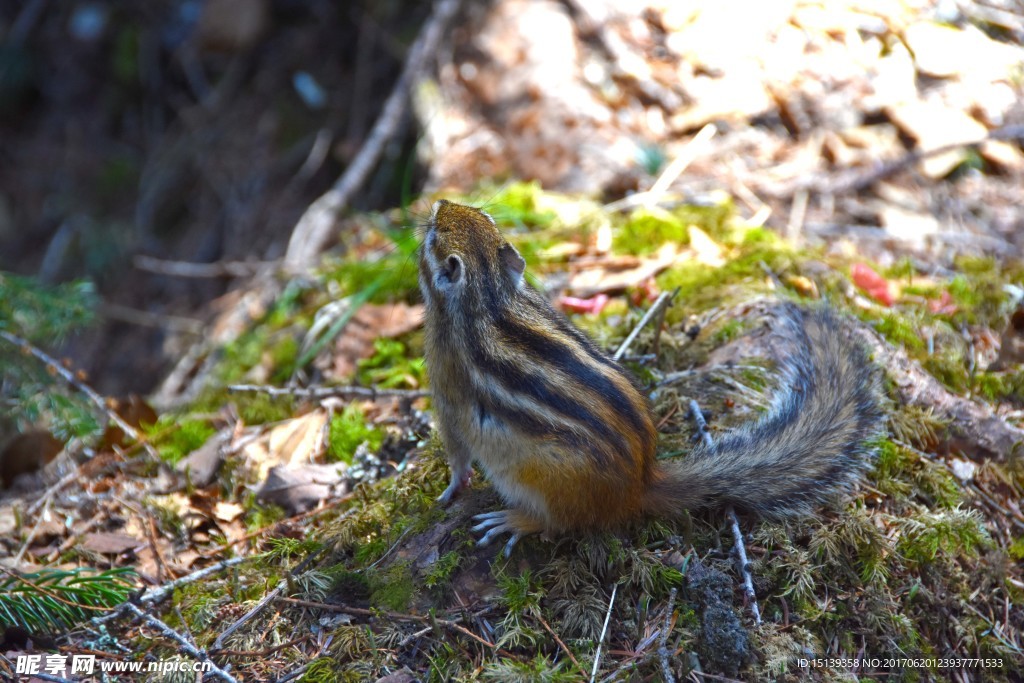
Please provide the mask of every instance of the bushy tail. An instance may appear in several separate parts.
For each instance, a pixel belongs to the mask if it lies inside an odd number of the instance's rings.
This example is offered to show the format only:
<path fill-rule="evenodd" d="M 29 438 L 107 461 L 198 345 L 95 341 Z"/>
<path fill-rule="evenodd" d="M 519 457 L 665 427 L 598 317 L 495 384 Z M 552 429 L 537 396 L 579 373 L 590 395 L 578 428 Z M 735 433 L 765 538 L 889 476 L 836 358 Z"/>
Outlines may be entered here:
<path fill-rule="evenodd" d="M 674 516 L 686 509 L 732 505 L 771 517 L 809 513 L 836 491 L 848 487 L 867 466 L 870 456 L 865 442 L 879 432 L 883 418 L 874 371 L 862 347 L 848 340 L 834 315 L 824 308 L 806 312 L 789 304 L 779 320 L 793 344 L 791 358 L 781 366 L 783 385 L 768 412 L 759 420 L 716 439 L 710 447 L 702 444 L 680 459 L 659 462 L 645 501 L 646 512 L 658 516 Z"/>

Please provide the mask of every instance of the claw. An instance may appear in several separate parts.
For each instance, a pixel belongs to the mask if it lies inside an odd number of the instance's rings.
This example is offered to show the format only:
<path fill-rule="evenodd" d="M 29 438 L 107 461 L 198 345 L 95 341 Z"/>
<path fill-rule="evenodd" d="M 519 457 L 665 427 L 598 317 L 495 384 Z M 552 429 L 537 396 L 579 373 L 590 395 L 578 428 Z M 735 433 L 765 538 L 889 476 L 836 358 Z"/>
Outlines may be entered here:
<path fill-rule="evenodd" d="M 511 554 L 513 548 L 522 536 L 518 533 L 513 533 L 509 540 L 505 545 L 503 552 L 504 558 L 509 558 Z"/>
<path fill-rule="evenodd" d="M 474 530 L 481 529 L 505 521 L 507 515 L 507 511 L 494 511 L 496 512 L 483 513 L 474 515 L 472 519 L 479 522 L 478 527 L 474 527 Z"/>

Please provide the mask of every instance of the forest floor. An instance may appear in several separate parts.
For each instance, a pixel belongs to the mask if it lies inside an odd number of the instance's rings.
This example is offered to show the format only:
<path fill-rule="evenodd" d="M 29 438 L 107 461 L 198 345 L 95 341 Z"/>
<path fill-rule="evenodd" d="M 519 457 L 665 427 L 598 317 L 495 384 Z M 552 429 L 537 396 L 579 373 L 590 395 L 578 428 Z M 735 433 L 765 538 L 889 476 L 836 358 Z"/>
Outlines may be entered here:
<path fill-rule="evenodd" d="M 708 2 L 688 14 L 657 4 L 511 1 L 464 10 L 434 69 L 418 73 L 405 112 L 422 134 L 395 133 L 381 169 L 360 180 L 364 191 L 336 216 L 329 250 L 295 275 L 279 268 L 289 232 L 342 168 L 350 167 L 374 119 L 337 93 L 374 91 L 361 106 L 384 101 L 367 68 L 393 76 L 401 66 L 388 30 L 414 37 L 419 15 L 341 15 L 283 3 L 239 3 L 278 21 L 250 35 L 219 35 L 214 17 L 178 26 L 166 18 L 176 4 L 104 21 L 96 38 L 78 37 L 70 58 L 45 47 L 92 26 L 71 8 L 5 35 L 23 52 L 0 53 L 9 110 L 0 111 L 8 165 L 0 169 L 0 235 L 5 240 L 0 287 L 5 442 L 0 453 L 0 619 L 5 628 L 0 671 L 10 675 L 34 653 L 95 656 L 99 662 L 207 662 L 218 680 L 556 681 L 699 680 L 1020 680 L 1024 675 L 1024 303 L 1024 134 L 1024 15 L 993 3 L 753 3 L 743 25 Z M 434 501 L 447 484 L 444 448 L 433 431 L 415 253 L 431 201 L 441 196 L 485 207 L 524 257 L 531 281 L 609 354 L 634 332 L 623 362 L 651 395 L 662 457 L 685 457 L 698 435 L 689 407 L 697 400 L 716 438 L 765 412 L 777 389 L 779 303 L 832 307 L 878 369 L 886 413 L 870 469 L 856 488 L 810 517 L 779 522 L 714 510 L 585 537 L 523 539 L 509 557 L 475 543 L 470 517 L 501 504 L 483 476 L 448 509 Z M 45 82 L 38 77 L 71 59 L 77 69 Z M 419 200 L 403 201 L 409 175 L 424 185 Z M 36 60 L 34 70 L 11 70 L 21 54 Z M 72 101 L 78 129 L 57 108 Z M 353 34 L 339 45 L 331 21 Z M 185 680 L 165 671 L 146 680 Z"/>

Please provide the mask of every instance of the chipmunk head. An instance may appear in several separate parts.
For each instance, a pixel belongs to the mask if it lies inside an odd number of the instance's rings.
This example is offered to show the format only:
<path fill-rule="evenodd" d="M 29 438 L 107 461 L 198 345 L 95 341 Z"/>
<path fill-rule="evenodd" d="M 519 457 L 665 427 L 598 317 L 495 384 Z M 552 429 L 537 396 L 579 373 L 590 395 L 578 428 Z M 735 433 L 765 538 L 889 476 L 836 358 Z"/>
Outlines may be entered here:
<path fill-rule="evenodd" d="M 503 238 L 490 215 L 478 209 L 441 200 L 434 204 L 426 236 L 420 249 L 420 278 L 421 288 L 428 304 L 441 300 L 450 305 L 462 305 L 482 301 L 484 296 L 508 296 L 522 285 L 525 262 L 517 250 Z"/>

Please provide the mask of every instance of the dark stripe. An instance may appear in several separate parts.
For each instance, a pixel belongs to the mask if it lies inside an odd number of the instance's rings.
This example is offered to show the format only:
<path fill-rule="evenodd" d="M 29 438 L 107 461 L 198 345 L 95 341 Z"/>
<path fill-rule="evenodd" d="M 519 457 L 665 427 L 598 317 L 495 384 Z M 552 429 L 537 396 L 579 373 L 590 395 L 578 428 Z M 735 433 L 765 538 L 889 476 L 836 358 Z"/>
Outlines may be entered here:
<path fill-rule="evenodd" d="M 532 373 L 524 372 L 519 365 L 511 361 L 491 357 L 485 353 L 480 345 L 474 345 L 472 352 L 474 362 L 486 375 L 494 378 L 505 390 L 514 395 L 521 394 L 534 400 L 540 410 L 548 410 L 557 415 L 567 417 L 578 422 L 586 428 L 596 431 L 607 441 L 613 444 L 617 451 L 624 453 L 628 452 L 628 444 L 624 436 L 611 429 L 606 421 L 600 419 L 571 396 L 554 390 L 549 383 L 548 378 Z M 535 424 L 544 425 L 543 431 L 550 432 L 554 429 L 548 422 L 532 416 L 527 412 L 509 405 L 505 409 L 523 414 L 517 421 L 523 423 L 530 419 Z"/>
<path fill-rule="evenodd" d="M 600 419 L 571 396 L 555 391 L 541 374 L 523 372 L 521 364 L 505 359 L 495 358 L 486 353 L 485 345 L 481 343 L 476 330 L 473 326 L 469 326 L 466 340 L 472 362 L 486 376 L 493 377 L 505 390 L 514 395 L 521 394 L 534 399 L 540 409 L 547 410 L 578 421 L 587 428 L 597 432 L 620 453 L 629 453 L 628 442 L 624 435 L 610 428 L 605 420 Z M 501 403 L 501 410 L 490 410 L 497 417 L 506 418 L 530 431 L 560 436 L 578 447 L 586 444 L 572 430 L 560 429 L 512 405 Z M 600 453 L 594 453 L 603 462 L 607 459 Z M 530 333 L 529 337 L 543 339 L 541 335 Z M 495 404 L 499 400 L 491 394 L 490 401 Z M 547 361 L 548 356 L 540 355 Z"/>
<path fill-rule="evenodd" d="M 621 374 L 621 369 L 618 364 L 601 351 L 597 347 L 589 337 L 569 322 L 567 318 L 556 311 L 537 292 L 531 292 L 532 296 L 523 297 L 525 301 L 542 317 L 554 327 L 574 340 L 585 350 L 591 358 L 605 366 Z"/>
<path fill-rule="evenodd" d="M 574 430 L 552 424 L 514 406 L 503 402 L 495 395 L 485 390 L 478 397 L 479 403 L 477 413 L 481 427 L 486 416 L 499 423 L 507 423 L 519 430 L 536 437 L 550 437 L 569 445 L 581 451 L 588 452 L 592 445 L 578 433 Z"/>
<path fill-rule="evenodd" d="M 601 371 L 577 359 L 570 346 L 545 335 L 538 334 L 533 330 L 505 316 L 495 321 L 499 332 L 531 353 L 552 363 L 565 370 L 568 374 L 612 404 L 626 420 L 631 428 L 638 434 L 644 434 L 647 428 L 647 424 L 627 395 L 610 379 Z M 628 380 L 624 372 L 618 365 L 606 358 L 602 358 L 609 370 Z M 588 339 L 564 320 L 564 325 L 584 339 L 582 346 L 599 354 Z M 587 420 L 599 427 L 606 427 L 605 422 L 591 418 Z M 549 308 L 548 322 L 555 322 Z"/>

